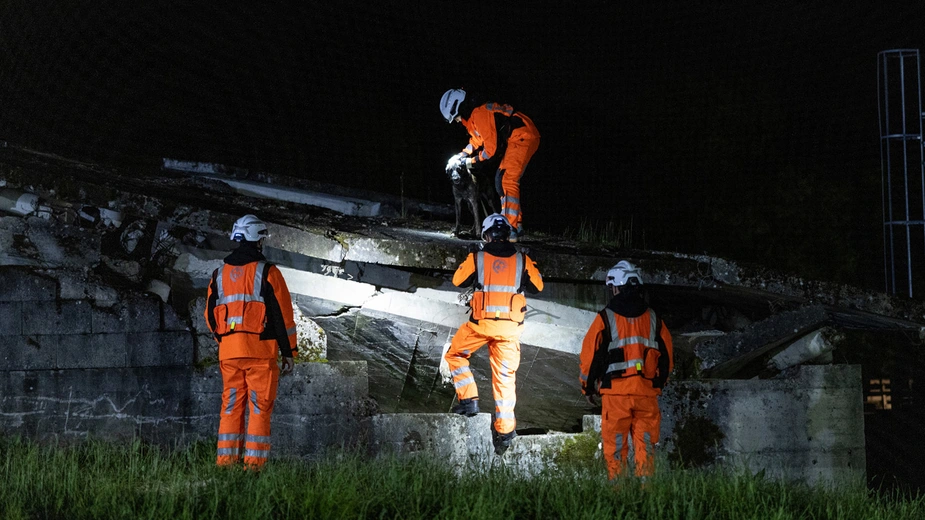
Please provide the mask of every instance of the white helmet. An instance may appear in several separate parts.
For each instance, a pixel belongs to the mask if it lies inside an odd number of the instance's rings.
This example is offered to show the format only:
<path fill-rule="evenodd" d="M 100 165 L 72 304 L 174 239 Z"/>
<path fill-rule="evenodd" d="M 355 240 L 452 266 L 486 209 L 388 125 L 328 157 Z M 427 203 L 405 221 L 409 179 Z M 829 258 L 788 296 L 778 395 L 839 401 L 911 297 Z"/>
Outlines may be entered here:
<path fill-rule="evenodd" d="M 457 117 L 459 110 L 459 106 L 465 98 L 466 94 L 464 90 L 460 89 L 450 89 L 445 92 L 442 97 L 440 103 L 440 111 L 449 124 Z"/>
<path fill-rule="evenodd" d="M 641 285 L 643 284 L 642 280 L 637 268 L 628 261 L 624 260 L 619 262 L 615 265 L 607 272 L 605 284 L 608 286 Z"/>
<path fill-rule="evenodd" d="M 248 214 L 238 219 L 234 224 L 230 237 L 233 240 L 239 242 L 245 241 L 252 242 L 256 242 L 261 239 L 269 236 L 267 225 L 254 215 Z"/>
<path fill-rule="evenodd" d="M 484 240 L 487 240 L 486 235 L 490 236 L 494 240 L 509 239 L 510 235 L 512 229 L 508 221 L 503 215 L 496 213 L 489 215 L 483 220 L 482 227 L 482 231 L 481 235 Z"/>

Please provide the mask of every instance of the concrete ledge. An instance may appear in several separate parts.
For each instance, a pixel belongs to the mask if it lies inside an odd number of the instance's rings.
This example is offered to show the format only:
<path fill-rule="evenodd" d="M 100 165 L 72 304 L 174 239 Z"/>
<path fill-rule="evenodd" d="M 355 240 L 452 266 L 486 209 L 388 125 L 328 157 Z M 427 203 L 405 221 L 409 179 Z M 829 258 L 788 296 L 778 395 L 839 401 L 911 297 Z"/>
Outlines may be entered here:
<path fill-rule="evenodd" d="M 689 381 L 668 385 L 661 399 L 662 421 L 661 435 L 666 451 L 684 459 L 746 466 L 753 469 L 762 468 L 777 476 L 804 480 L 810 483 L 843 481 L 863 477 L 866 467 L 861 371 L 859 365 L 804 365 L 787 378 L 740 380 Z"/>
<path fill-rule="evenodd" d="M 375 454 L 382 455 L 415 456 L 421 454 L 437 457 L 460 474 L 466 470 L 485 468 L 491 461 L 493 450 L 491 439 L 491 414 L 481 413 L 471 418 L 455 414 L 385 414 L 373 416 L 371 424 L 372 428 L 370 451 Z"/>
<path fill-rule="evenodd" d="M 23 435 L 34 439 L 95 437 L 115 440 L 135 437 L 170 446 L 196 440 L 215 439 L 221 405 L 222 382 L 216 366 L 202 371 L 187 366 L 181 367 L 0 371 L 0 433 L 7 435 Z M 292 377 L 282 378 L 273 421 L 274 456 L 313 456 L 331 447 L 366 446 L 369 419 L 375 412 L 375 405 L 366 398 L 366 362 L 342 363 L 299 363 Z"/>

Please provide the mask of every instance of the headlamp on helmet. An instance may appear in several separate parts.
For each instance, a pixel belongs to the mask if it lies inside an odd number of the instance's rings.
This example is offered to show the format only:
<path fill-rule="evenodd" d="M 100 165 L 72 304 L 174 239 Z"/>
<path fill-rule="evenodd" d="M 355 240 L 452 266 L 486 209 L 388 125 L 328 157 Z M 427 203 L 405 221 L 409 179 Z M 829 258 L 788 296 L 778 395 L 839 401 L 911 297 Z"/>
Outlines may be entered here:
<path fill-rule="evenodd" d="M 234 225 L 230 236 L 231 240 L 238 242 L 257 242 L 261 239 L 269 236 L 267 225 L 256 216 L 250 214 L 242 217 L 237 220 Z"/>

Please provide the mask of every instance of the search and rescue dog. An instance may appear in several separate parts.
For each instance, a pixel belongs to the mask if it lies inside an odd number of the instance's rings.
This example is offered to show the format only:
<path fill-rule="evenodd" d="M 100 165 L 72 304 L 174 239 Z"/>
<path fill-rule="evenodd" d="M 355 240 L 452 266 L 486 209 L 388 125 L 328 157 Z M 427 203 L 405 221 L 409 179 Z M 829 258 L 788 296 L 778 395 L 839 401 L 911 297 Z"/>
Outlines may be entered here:
<path fill-rule="evenodd" d="M 455 207 L 455 224 L 453 235 L 460 238 L 464 206 L 468 206 L 474 220 L 472 228 L 473 235 L 476 239 L 480 238 L 481 215 L 486 215 L 497 212 L 500 205 L 500 198 L 497 193 L 489 173 L 495 169 L 486 167 L 477 167 L 470 170 L 461 164 L 447 171 L 452 184 Z"/>

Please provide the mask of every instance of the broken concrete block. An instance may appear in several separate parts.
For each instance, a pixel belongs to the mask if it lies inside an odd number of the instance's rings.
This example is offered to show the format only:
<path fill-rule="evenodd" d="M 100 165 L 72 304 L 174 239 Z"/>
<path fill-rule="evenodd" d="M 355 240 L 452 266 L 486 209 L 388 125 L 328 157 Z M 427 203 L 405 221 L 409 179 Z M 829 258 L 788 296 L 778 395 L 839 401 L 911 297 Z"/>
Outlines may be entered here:
<path fill-rule="evenodd" d="M 708 466 L 719 462 L 732 466 L 741 465 L 753 470 L 767 469 L 769 476 L 780 476 L 812 483 L 862 478 L 865 471 L 865 455 L 863 394 L 860 382 L 861 370 L 860 365 L 837 365 L 813 366 L 803 365 L 794 369 L 794 376 L 789 378 L 711 381 L 688 381 L 669 383 L 660 399 L 662 415 L 661 441 L 670 459 L 694 466 Z"/>
<path fill-rule="evenodd" d="M 126 295 L 125 299 L 114 302 L 104 302 L 98 301 L 92 312 L 92 332 L 97 333 L 147 332 L 161 330 L 161 308 L 162 304 L 159 299 L 152 295 Z"/>
<path fill-rule="evenodd" d="M 55 300 L 57 296 L 57 280 L 52 276 L 46 275 L 33 269 L 11 266 L 1 266 L 0 271 L 0 301 L 43 301 L 47 302 Z"/>
<path fill-rule="evenodd" d="M 454 414 L 440 414 L 408 413 L 406 414 L 382 414 L 372 417 L 370 450 L 374 455 L 403 457 L 414 456 L 424 456 L 438 458 L 459 474 L 472 470 L 487 469 L 494 453 L 491 440 L 491 414 L 482 413 L 470 418 Z"/>
<path fill-rule="evenodd" d="M 4 347 L 0 356 L 0 371 L 7 370 L 50 370 L 56 367 L 54 347 L 44 342 L 41 343 L 27 336 L 17 335 L 4 335 Z"/>
<path fill-rule="evenodd" d="M 704 376 L 709 378 L 752 377 L 763 369 L 763 365 L 744 374 L 737 374 L 760 356 L 771 355 L 794 340 L 822 326 L 830 318 L 822 305 L 814 305 L 774 315 L 762 321 L 754 323 L 740 331 L 736 331 L 697 344 L 694 349 Z"/>
<path fill-rule="evenodd" d="M 0 302 L 0 333 L 4 336 L 18 336 L 22 334 L 22 302 Z"/>
<path fill-rule="evenodd" d="M 23 318 L 22 323 L 22 335 L 52 335 L 85 334 L 92 332 L 91 322 L 92 308 L 88 301 L 80 300 L 60 300 L 54 303 L 41 301 L 26 301 L 22 303 Z"/>
<path fill-rule="evenodd" d="M 809 361 L 815 359 L 824 354 L 829 353 L 833 350 L 834 346 L 827 338 L 827 334 L 822 330 L 818 330 L 800 338 L 771 358 L 766 366 L 773 372 L 780 372 L 787 368 L 795 366 Z"/>
<path fill-rule="evenodd" d="M 28 336 L 43 348 L 53 348 L 56 352 L 56 366 L 60 369 L 87 368 L 121 368 L 127 366 L 127 346 L 129 342 L 129 335 L 123 334 L 68 334 L 62 335 Z"/>
<path fill-rule="evenodd" d="M 192 335 L 187 332 L 156 332 L 137 332 L 129 334 L 131 341 L 126 345 L 127 351 L 127 366 L 140 367 L 188 366 L 193 364 L 194 348 Z"/>
<path fill-rule="evenodd" d="M 59 298 L 63 300 L 79 300 L 88 299 L 93 300 L 114 301 L 119 299 L 119 293 L 115 288 L 94 276 L 89 268 L 79 269 L 58 270 L 55 275 L 57 279 L 59 288 Z"/>

